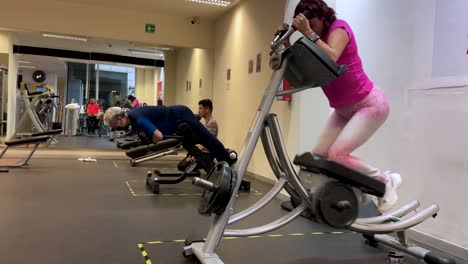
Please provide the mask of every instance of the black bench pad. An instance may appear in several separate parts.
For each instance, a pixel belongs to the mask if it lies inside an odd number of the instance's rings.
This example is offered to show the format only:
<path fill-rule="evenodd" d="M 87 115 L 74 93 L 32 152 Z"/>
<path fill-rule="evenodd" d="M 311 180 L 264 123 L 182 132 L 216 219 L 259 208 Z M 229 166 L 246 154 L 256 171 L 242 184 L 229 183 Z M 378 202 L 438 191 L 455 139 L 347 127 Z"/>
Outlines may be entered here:
<path fill-rule="evenodd" d="M 175 147 L 181 144 L 181 141 L 177 139 L 168 139 L 159 142 L 155 144 L 146 145 L 144 146 L 138 147 L 126 152 L 126 155 L 131 158 L 135 159 L 149 154 L 153 152 L 157 152 L 169 149 L 170 148 Z"/>
<path fill-rule="evenodd" d="M 40 143 L 45 142 L 51 138 L 48 136 L 39 136 L 37 137 L 29 137 L 21 139 L 11 140 L 5 142 L 5 145 L 10 146 L 14 146 L 27 144 L 36 143 Z"/>
<path fill-rule="evenodd" d="M 333 178 L 339 181 L 350 185 L 357 188 L 366 193 L 380 197 L 383 197 L 385 190 L 385 183 L 358 172 L 336 162 L 327 159 L 317 154 L 313 154 L 308 152 L 301 155 L 297 155 L 294 160 L 294 164 L 298 165 L 304 170 L 317 173 L 318 172 Z"/>
<path fill-rule="evenodd" d="M 55 129 L 57 130 L 52 130 L 43 132 L 33 133 L 31 136 L 35 137 L 40 136 L 50 135 L 54 135 L 62 133 L 64 131 L 61 129 Z"/>

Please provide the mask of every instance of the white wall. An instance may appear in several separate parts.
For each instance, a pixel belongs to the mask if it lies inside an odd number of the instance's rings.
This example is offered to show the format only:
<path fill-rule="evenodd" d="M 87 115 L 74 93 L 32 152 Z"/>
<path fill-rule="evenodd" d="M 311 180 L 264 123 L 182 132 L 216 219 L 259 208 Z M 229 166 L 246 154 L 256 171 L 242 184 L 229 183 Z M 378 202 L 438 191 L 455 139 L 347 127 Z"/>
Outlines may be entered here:
<path fill-rule="evenodd" d="M 4 32 L 0 31 L 0 53 L 9 53 L 9 59 L 8 66 L 9 70 L 8 79 L 8 100 L 7 113 L 14 113 L 16 110 L 16 97 L 17 67 L 17 57 L 13 53 L 13 48 L 14 36 L 9 32 Z M 11 139 L 15 131 L 16 122 L 16 118 L 7 118 L 7 131 L 6 140 Z"/>
<path fill-rule="evenodd" d="M 165 52 L 165 68 L 164 75 L 165 79 L 164 86 L 164 104 L 167 105 L 172 105 L 176 104 L 176 83 L 177 61 L 176 52 L 174 51 L 168 51 L 170 52 Z"/>
<path fill-rule="evenodd" d="M 220 125 L 220 140 L 228 147 L 240 151 L 245 139 L 272 73 L 268 66 L 269 60 L 269 44 L 272 39 L 278 25 L 282 25 L 284 16 L 285 0 L 272 2 L 268 0 L 253 0 L 241 2 L 223 17 L 217 21 L 214 41 L 215 51 L 213 96 L 215 108 L 215 115 Z M 290 155 L 296 154 L 298 143 L 297 139 L 298 106 L 295 101 L 291 102 L 276 102 L 273 106 L 272 112 L 277 114 L 282 128 L 283 136 L 287 145 Z M 249 171 L 266 177 L 275 178 L 265 157 L 260 140 L 250 162 Z M 255 61 L 257 53 L 262 53 L 262 70 L 259 74 L 255 72 L 255 65 L 253 74 L 248 74 L 248 62 L 251 58 Z M 226 70 L 231 68 L 231 81 L 226 80 Z"/>
<path fill-rule="evenodd" d="M 365 69 L 369 75 L 388 95 L 391 107 L 391 116 L 375 137 L 357 152 L 358 156 L 383 169 L 389 169 L 401 173 L 404 180 L 400 193 L 400 203 L 413 199 L 419 199 L 423 204 L 436 203 L 442 208 L 436 220 L 430 220 L 414 229 L 423 233 L 468 249 L 468 213 L 465 209 L 464 194 L 468 185 L 466 155 L 468 148 L 467 132 L 468 128 L 466 121 L 468 106 L 468 86 L 452 89 L 439 89 L 425 90 L 431 82 L 435 15 L 435 0 L 416 0 L 410 1 L 402 0 L 386 1 L 364 0 L 337 0 L 337 11 L 340 17 L 348 21 L 354 30 Z"/>
<path fill-rule="evenodd" d="M 156 77 L 155 68 L 136 68 L 136 76 L 135 97 L 137 97 L 141 104 L 146 103 L 149 105 L 155 105 L 156 83 Z"/>
<path fill-rule="evenodd" d="M 198 109 L 198 101 L 205 98 L 212 99 L 213 97 L 213 50 L 209 49 L 197 49 L 183 48 L 176 51 L 176 72 L 175 95 L 175 104 L 179 104 L 187 106 L 196 112 Z M 187 81 L 191 81 L 191 89 L 187 91 Z M 214 113 L 216 117 L 217 103 L 214 101 Z M 200 90 L 199 82 L 202 78 L 202 87 Z"/>

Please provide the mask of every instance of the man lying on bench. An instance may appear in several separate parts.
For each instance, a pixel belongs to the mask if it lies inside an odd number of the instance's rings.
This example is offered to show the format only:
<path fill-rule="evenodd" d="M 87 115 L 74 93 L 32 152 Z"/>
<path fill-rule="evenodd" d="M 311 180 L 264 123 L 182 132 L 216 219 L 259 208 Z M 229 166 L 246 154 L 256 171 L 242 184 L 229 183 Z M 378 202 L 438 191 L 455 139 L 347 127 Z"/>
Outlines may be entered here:
<path fill-rule="evenodd" d="M 152 106 L 139 108 L 126 112 L 118 107 L 112 107 L 107 110 L 104 115 L 104 122 L 114 129 L 126 129 L 131 125 L 133 130 L 137 132 L 142 137 L 146 138 L 155 143 L 159 142 L 164 139 L 163 135 L 173 135 L 177 130 L 180 125 L 184 123 L 189 125 L 199 141 L 193 143 L 203 145 L 217 161 L 230 161 L 228 152 L 222 143 L 215 137 L 199 122 L 197 118 L 189 108 L 181 105 L 175 106 Z"/>

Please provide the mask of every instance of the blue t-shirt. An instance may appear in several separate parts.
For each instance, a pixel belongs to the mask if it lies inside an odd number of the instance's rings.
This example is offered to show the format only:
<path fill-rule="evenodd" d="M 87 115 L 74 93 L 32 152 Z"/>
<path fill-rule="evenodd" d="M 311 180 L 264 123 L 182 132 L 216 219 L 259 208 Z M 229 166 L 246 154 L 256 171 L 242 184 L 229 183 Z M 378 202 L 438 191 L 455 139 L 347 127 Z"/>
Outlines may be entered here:
<path fill-rule="evenodd" d="M 132 125 L 132 130 L 144 132 L 147 136 L 151 138 L 155 131 L 158 130 L 164 135 L 171 135 L 175 133 L 178 126 L 178 119 L 180 119 L 179 115 L 176 110 L 177 108 L 176 106 L 172 107 L 160 106 L 149 106 L 145 107 L 140 107 L 132 110 L 127 113 Z"/>

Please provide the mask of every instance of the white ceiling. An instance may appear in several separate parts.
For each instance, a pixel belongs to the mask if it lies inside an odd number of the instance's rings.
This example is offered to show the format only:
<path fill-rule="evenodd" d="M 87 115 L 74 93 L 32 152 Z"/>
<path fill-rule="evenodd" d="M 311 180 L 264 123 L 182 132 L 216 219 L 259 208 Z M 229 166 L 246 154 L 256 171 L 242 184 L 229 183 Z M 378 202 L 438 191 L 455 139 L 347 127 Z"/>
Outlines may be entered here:
<path fill-rule="evenodd" d="M 186 1 L 187 0 L 110 0 L 56 0 L 62 2 L 92 6 L 109 7 L 145 13 L 192 17 L 197 16 L 201 18 L 211 19 L 215 19 L 221 15 L 234 5 L 242 0 L 225 0 L 233 3 L 227 7 L 217 6 Z"/>

